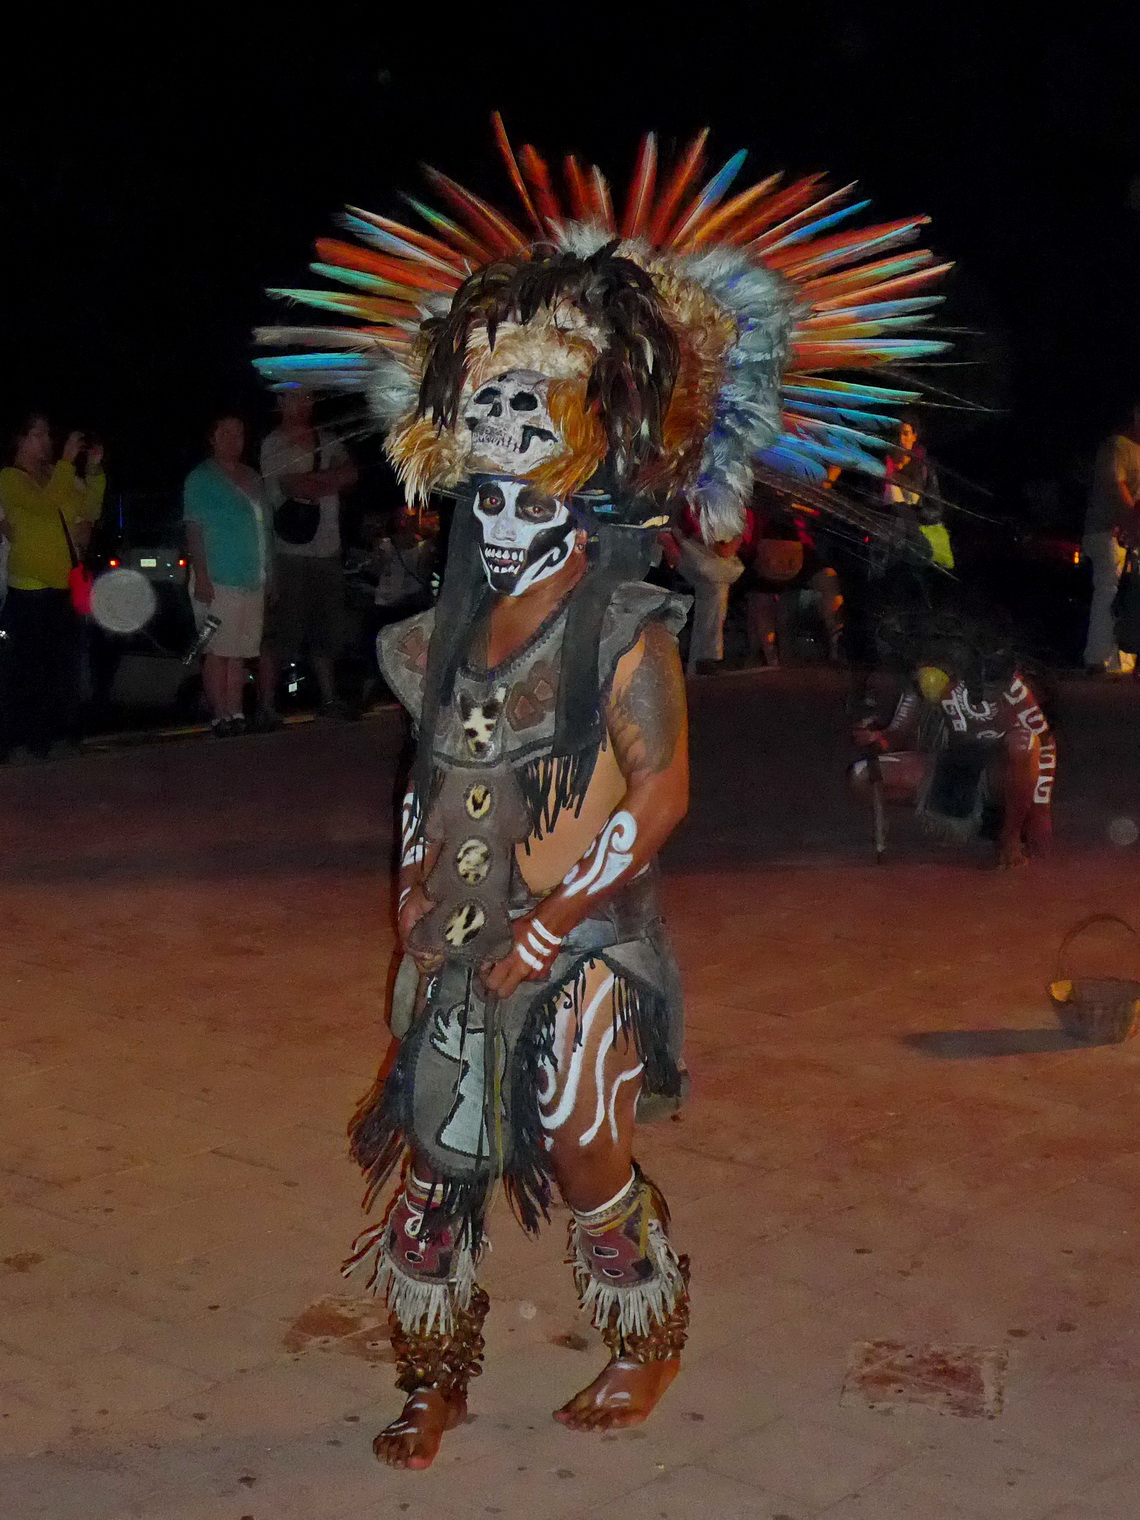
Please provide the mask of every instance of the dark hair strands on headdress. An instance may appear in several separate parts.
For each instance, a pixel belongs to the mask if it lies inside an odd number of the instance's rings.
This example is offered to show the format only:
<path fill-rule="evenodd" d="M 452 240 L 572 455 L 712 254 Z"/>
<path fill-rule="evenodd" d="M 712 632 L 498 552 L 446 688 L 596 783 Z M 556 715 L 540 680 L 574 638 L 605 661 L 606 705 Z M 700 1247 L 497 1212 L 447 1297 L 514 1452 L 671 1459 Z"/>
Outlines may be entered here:
<path fill-rule="evenodd" d="M 627 490 L 664 455 L 663 423 L 680 366 L 680 349 L 650 276 L 630 260 L 615 255 L 616 240 L 586 258 L 541 244 L 513 258 L 496 262 L 473 274 L 457 292 L 447 316 L 426 321 L 427 344 L 418 410 L 442 428 L 454 427 L 468 369 L 468 342 L 473 331 L 483 325 L 492 349 L 501 322 L 528 323 L 543 306 L 552 309 L 566 301 L 606 334 L 606 345 L 593 366 L 586 392 L 587 405 L 596 406 L 606 430 L 611 477 L 617 489 Z"/>

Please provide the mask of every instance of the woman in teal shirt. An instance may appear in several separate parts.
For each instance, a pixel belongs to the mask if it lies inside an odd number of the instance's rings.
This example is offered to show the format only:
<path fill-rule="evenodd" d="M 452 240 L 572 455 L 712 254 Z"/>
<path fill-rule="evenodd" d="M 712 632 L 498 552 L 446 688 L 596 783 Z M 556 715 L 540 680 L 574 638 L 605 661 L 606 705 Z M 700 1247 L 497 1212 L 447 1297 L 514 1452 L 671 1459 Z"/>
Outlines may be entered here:
<path fill-rule="evenodd" d="M 213 733 L 221 738 L 244 731 L 243 698 L 246 660 L 260 656 L 268 569 L 265 496 L 260 476 L 242 461 L 247 436 L 243 420 L 231 414 L 218 417 L 209 433 L 210 457 L 188 474 L 184 487 L 184 517 L 191 572 L 191 595 L 199 625 L 210 615 L 220 620 L 204 658 L 203 683 L 213 716 Z"/>

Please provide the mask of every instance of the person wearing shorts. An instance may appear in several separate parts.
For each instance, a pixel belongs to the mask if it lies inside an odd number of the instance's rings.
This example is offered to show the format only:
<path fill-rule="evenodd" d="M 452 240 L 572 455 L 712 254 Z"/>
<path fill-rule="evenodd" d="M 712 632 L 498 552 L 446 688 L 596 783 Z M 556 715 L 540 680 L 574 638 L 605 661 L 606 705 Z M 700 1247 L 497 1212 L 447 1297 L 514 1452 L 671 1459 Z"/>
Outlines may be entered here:
<path fill-rule="evenodd" d="M 265 523 L 265 496 L 260 476 L 242 461 L 246 440 L 244 422 L 234 415 L 218 416 L 209 432 L 210 457 L 188 474 L 184 487 L 184 521 L 191 572 L 191 597 L 199 628 L 209 616 L 219 620 L 203 659 L 203 683 L 212 714 L 212 731 L 216 737 L 231 737 L 244 731 L 243 699 L 246 661 L 261 654 L 268 562 Z"/>

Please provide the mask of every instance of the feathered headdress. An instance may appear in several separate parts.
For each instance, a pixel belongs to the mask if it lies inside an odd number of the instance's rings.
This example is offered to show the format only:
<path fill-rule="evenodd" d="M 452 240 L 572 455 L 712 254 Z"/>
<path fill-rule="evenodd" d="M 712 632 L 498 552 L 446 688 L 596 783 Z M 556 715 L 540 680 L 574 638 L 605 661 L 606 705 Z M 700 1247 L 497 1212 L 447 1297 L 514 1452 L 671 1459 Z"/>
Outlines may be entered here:
<path fill-rule="evenodd" d="M 480 396 L 489 382 L 510 373 L 535 380 L 526 403 L 541 406 L 544 425 L 533 468 L 519 468 L 554 494 L 612 500 L 685 494 L 698 506 L 707 538 L 729 538 L 738 530 L 756 471 L 820 480 L 832 464 L 882 474 L 883 431 L 917 392 L 865 382 L 854 374 L 937 353 L 948 345 L 912 333 L 941 299 L 930 287 L 950 266 L 914 244 L 925 216 L 838 232 L 870 202 L 853 199 L 854 184 L 830 192 L 817 175 L 786 184 L 775 174 L 726 200 L 746 155 L 741 151 L 701 185 L 707 131 L 698 135 L 669 175 L 658 178 L 656 137 L 645 136 L 620 217 L 602 171 L 565 159 L 563 199 L 546 162 L 528 145 L 516 156 L 496 114 L 496 138 L 526 220 L 513 221 L 435 169 L 426 173 L 458 221 L 412 199 L 430 233 L 351 208 L 344 222 L 357 241 L 320 240 L 312 269 L 343 289 L 272 292 L 353 319 L 357 326 L 267 327 L 256 335 L 263 345 L 302 350 L 256 361 L 270 382 L 363 392 L 411 498 L 455 486 L 481 466 L 480 439 L 498 434 L 480 423 Z"/>

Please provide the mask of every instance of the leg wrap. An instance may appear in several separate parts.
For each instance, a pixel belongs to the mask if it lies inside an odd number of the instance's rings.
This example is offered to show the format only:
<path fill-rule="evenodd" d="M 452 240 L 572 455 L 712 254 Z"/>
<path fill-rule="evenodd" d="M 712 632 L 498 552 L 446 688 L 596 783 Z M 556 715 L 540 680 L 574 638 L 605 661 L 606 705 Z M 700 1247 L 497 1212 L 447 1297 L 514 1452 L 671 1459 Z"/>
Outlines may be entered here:
<path fill-rule="evenodd" d="M 432 1185 L 421 1183 L 409 1167 L 402 1191 L 395 1197 L 383 1221 L 367 1229 L 356 1240 L 342 1270 L 346 1276 L 375 1251 L 375 1264 L 366 1288 L 384 1296 L 393 1319 L 408 1334 L 430 1337 L 436 1331 L 445 1338 L 459 1333 L 459 1315 L 471 1308 L 476 1291 L 474 1251 L 466 1244 L 456 1245 L 457 1229 L 447 1224 L 428 1236 L 423 1229 L 424 1216 L 432 1202 Z"/>
<path fill-rule="evenodd" d="M 678 1356 L 685 1342 L 688 1319 L 689 1258 L 678 1256 L 665 1233 L 669 1214 L 659 1191 L 636 1168 L 628 1186 L 612 1202 L 590 1213 L 574 1213 L 570 1229 L 570 1257 L 582 1308 L 589 1313 L 612 1353 L 643 1362 Z"/>
<path fill-rule="evenodd" d="M 469 1378 L 480 1375 L 484 1346 L 482 1327 L 489 1305 L 489 1298 L 484 1290 L 475 1285 L 470 1295 L 469 1307 L 455 1309 L 453 1316 L 453 1330 L 449 1335 L 440 1331 L 406 1330 L 394 1312 L 390 1315 L 389 1324 L 398 1373 L 396 1387 L 409 1394 L 425 1388 L 433 1389 L 448 1397 L 461 1397 L 466 1394 Z"/>

